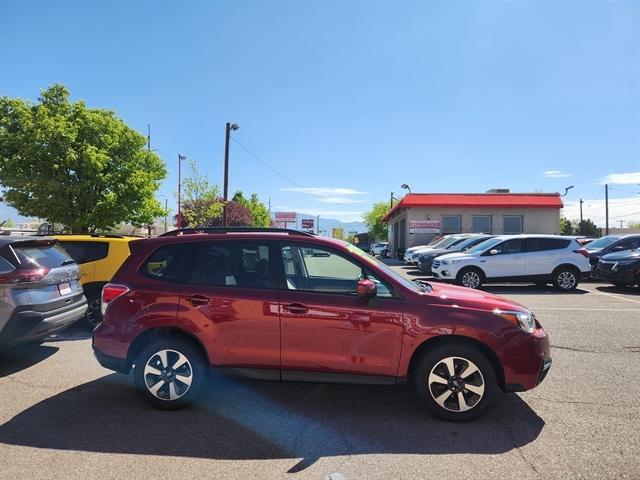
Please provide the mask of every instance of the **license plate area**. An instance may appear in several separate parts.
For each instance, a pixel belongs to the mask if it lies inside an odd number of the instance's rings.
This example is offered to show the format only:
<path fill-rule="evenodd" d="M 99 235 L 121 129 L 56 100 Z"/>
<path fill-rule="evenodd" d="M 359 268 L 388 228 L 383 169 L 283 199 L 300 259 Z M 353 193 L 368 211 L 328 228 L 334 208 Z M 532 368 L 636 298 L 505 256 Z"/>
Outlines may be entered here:
<path fill-rule="evenodd" d="M 63 296 L 71 294 L 72 292 L 71 286 L 69 282 L 66 282 L 58 284 L 58 289 L 61 296 Z"/>

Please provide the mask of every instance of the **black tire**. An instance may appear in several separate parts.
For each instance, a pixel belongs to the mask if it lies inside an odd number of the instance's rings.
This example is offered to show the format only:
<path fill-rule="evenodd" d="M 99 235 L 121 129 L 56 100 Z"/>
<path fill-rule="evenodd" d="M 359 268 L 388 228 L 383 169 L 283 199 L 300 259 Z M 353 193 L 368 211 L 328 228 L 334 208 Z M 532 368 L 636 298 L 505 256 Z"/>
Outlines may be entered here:
<path fill-rule="evenodd" d="M 441 345 L 429 351 L 419 360 L 413 373 L 413 384 L 415 391 L 419 398 L 433 415 L 448 421 L 462 422 L 477 419 L 486 412 L 497 392 L 498 388 L 494 367 L 481 351 L 469 345 L 458 343 L 451 343 Z M 434 382 L 429 380 L 436 377 L 443 379 L 449 370 L 446 360 L 452 358 L 455 376 L 449 376 L 447 385 L 443 384 L 439 381 Z M 477 367 L 476 372 L 461 378 L 469 366 Z M 482 388 L 481 394 L 475 393 L 467 389 L 472 386 L 479 392 Z M 460 393 L 465 404 L 460 410 Z"/>
<path fill-rule="evenodd" d="M 205 380 L 206 373 L 205 362 L 201 351 L 190 342 L 180 337 L 166 336 L 168 337 L 155 339 L 145 346 L 135 359 L 134 376 L 136 388 L 143 399 L 156 408 L 167 410 L 175 410 L 184 408 L 190 405 L 197 396 L 198 392 Z M 157 370 L 161 375 L 145 372 L 147 367 Z M 166 365 L 162 369 L 163 359 L 162 351 L 166 352 Z M 173 369 L 179 361 L 183 361 L 182 354 L 187 362 Z M 161 381 L 163 384 L 153 394 L 153 388 Z M 189 379 L 190 383 L 182 382 L 180 378 Z M 171 394 L 178 395 L 174 400 L 170 398 Z"/>
<path fill-rule="evenodd" d="M 627 286 L 627 283 L 619 282 L 612 282 L 613 285 L 620 288 L 623 288 Z"/>
<path fill-rule="evenodd" d="M 91 331 L 102 321 L 101 304 L 101 290 L 97 290 L 95 291 L 87 292 L 86 295 L 88 307 L 84 317 L 84 323 L 87 329 Z"/>
<path fill-rule="evenodd" d="M 476 268 L 472 267 L 466 267 L 461 270 L 456 277 L 456 283 L 462 286 L 469 288 L 476 289 L 481 287 L 485 280 L 484 275 L 482 271 Z"/>
<path fill-rule="evenodd" d="M 553 274 L 553 278 L 552 283 L 555 288 L 561 291 L 572 291 L 576 289 L 579 283 L 580 275 L 579 271 L 575 268 L 570 266 L 560 266 Z"/>

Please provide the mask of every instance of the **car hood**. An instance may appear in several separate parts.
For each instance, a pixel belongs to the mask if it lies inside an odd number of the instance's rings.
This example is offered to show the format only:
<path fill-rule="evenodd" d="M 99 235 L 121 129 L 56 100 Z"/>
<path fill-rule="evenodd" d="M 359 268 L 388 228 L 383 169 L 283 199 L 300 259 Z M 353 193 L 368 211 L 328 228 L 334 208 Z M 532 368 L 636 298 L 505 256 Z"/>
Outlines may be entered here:
<path fill-rule="evenodd" d="M 420 252 L 422 254 L 420 255 L 430 256 L 434 256 L 443 254 L 448 253 L 452 253 L 452 251 L 451 250 L 443 249 L 433 249 L 429 250 Z"/>
<path fill-rule="evenodd" d="M 491 311 L 495 309 L 506 310 L 512 310 L 524 312 L 531 312 L 528 308 L 517 302 L 497 295 L 474 289 L 437 282 L 429 282 L 432 287 L 432 291 L 428 294 L 438 296 L 459 307 L 467 307 Z"/>
<path fill-rule="evenodd" d="M 477 258 L 478 254 L 471 254 L 460 252 L 453 252 L 455 253 L 450 253 L 438 256 L 438 260 L 442 261 L 443 260 L 456 259 L 460 260 L 473 259 Z"/>
<path fill-rule="evenodd" d="M 636 250 L 632 251 L 626 251 L 610 253 L 605 255 L 600 258 L 603 260 L 610 261 L 633 260 L 640 260 L 640 251 Z"/>

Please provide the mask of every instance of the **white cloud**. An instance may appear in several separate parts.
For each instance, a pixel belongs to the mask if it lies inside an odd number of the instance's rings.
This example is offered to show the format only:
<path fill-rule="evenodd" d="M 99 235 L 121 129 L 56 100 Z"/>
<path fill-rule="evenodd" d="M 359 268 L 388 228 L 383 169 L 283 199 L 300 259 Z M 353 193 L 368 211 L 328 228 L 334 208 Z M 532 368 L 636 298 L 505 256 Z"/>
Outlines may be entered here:
<path fill-rule="evenodd" d="M 633 197 L 609 199 L 609 227 L 620 226 L 619 220 L 626 222 L 623 225 L 640 222 L 640 196 Z M 583 199 L 583 218 L 590 218 L 597 226 L 604 227 L 606 219 L 605 212 L 605 203 L 604 199 Z M 579 220 L 580 216 L 580 209 L 578 201 L 567 201 L 563 210 L 562 215 L 571 220 Z"/>
<path fill-rule="evenodd" d="M 332 196 L 330 197 L 326 197 L 318 198 L 318 201 L 325 203 L 336 204 L 361 204 L 366 202 L 365 200 L 361 200 L 345 197 Z"/>
<path fill-rule="evenodd" d="M 352 198 L 355 196 L 364 194 L 367 192 L 362 192 L 354 189 L 334 187 L 285 187 L 280 189 L 281 191 L 286 192 L 302 193 L 312 196 L 317 200 L 323 203 L 336 204 L 356 204 L 365 203 L 365 201 L 358 198 Z"/>
<path fill-rule="evenodd" d="M 631 172 L 629 173 L 614 173 L 606 175 L 605 177 L 601 179 L 600 183 L 605 184 L 640 184 L 640 172 Z"/>
<path fill-rule="evenodd" d="M 542 176 L 544 178 L 567 178 L 572 176 L 572 175 L 562 171 L 556 170 L 548 170 L 550 171 L 545 171 Z"/>
<path fill-rule="evenodd" d="M 351 211 L 331 210 L 303 208 L 294 208 L 287 206 L 277 206 L 274 210 L 285 211 L 296 211 L 301 216 L 320 216 L 322 222 L 322 218 L 326 218 L 339 220 L 343 222 L 358 222 L 362 221 L 364 211 Z"/>

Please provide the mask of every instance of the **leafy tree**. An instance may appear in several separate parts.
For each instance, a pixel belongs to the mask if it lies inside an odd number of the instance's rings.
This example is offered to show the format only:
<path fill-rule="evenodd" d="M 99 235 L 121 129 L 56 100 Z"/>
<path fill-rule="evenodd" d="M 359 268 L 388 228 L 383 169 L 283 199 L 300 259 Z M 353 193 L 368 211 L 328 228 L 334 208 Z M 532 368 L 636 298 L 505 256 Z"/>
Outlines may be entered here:
<path fill-rule="evenodd" d="M 560 221 L 560 234 L 563 235 L 573 235 L 574 229 L 571 221 L 561 216 Z"/>
<path fill-rule="evenodd" d="M 198 169 L 195 161 L 190 160 L 189 163 L 190 174 L 182 182 L 182 192 L 181 205 L 182 223 L 181 227 L 202 227 L 213 226 L 215 219 L 222 217 L 223 209 L 224 204 L 220 198 L 220 192 L 218 186 L 210 184 L 208 180 Z M 176 214 L 176 224 L 178 220 Z"/>
<path fill-rule="evenodd" d="M 245 198 L 242 191 L 236 191 L 232 200 L 233 201 L 245 207 L 249 210 L 252 221 L 251 222 L 251 226 L 262 228 L 269 227 L 270 225 L 270 216 L 267 207 L 259 199 L 256 193 L 253 193 L 248 200 Z"/>
<path fill-rule="evenodd" d="M 69 230 L 79 232 L 108 231 L 118 224 L 124 222 L 140 225 L 152 222 L 154 217 L 162 215 L 163 209 L 154 196 L 161 182 L 166 176 L 166 167 L 157 155 L 145 149 L 145 138 L 129 127 L 110 110 L 88 108 L 83 101 L 70 102 L 67 87 L 56 84 L 43 91 L 37 103 L 5 97 L 0 98 L 0 182 L 4 187 L 6 200 L 24 216 L 43 218 L 49 222 L 63 224 Z"/>
<path fill-rule="evenodd" d="M 593 222 L 589 219 L 586 219 L 579 223 L 576 233 L 578 235 L 590 236 L 594 237 L 598 237 L 602 235 L 601 229 Z"/>
<path fill-rule="evenodd" d="M 640 222 L 632 222 L 627 225 L 627 227 L 630 229 L 640 230 Z"/>
<path fill-rule="evenodd" d="M 388 236 L 388 231 L 387 224 L 382 221 L 382 217 L 386 214 L 389 209 L 389 204 L 385 202 L 378 202 L 373 205 L 371 210 L 365 213 L 364 217 L 364 221 L 368 228 L 370 237 L 371 237 L 372 241 L 382 240 L 386 240 Z"/>

